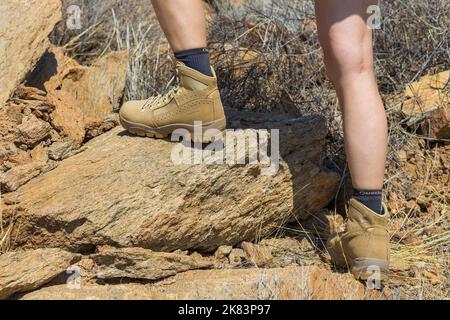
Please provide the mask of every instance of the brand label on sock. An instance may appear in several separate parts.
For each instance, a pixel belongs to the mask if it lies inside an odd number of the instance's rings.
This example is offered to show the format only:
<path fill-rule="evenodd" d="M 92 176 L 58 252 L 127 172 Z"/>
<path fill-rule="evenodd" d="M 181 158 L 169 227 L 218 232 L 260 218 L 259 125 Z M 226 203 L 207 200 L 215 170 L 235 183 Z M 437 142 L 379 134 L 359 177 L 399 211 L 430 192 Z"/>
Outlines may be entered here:
<path fill-rule="evenodd" d="M 367 196 L 378 196 L 382 195 L 382 191 L 378 190 L 355 190 L 354 195 Z"/>

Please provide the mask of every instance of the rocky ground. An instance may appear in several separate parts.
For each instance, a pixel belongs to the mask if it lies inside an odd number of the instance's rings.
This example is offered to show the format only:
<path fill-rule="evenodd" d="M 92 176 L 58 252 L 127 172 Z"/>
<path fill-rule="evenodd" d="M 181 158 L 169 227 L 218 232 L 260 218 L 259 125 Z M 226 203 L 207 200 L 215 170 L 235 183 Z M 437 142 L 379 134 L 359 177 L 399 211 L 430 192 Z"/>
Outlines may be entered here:
<path fill-rule="evenodd" d="M 167 74 L 171 61 L 150 8 L 139 1 L 133 1 L 135 15 L 126 15 L 120 1 L 104 1 L 93 10 L 92 3 L 84 1 L 77 3 L 90 14 L 83 16 L 84 32 L 80 34 L 66 29 L 61 12 L 72 2 L 56 0 L 34 1 L 16 0 L 0 4 L 0 28 L 7 31 L 0 40 L 0 130 L 0 184 L 2 195 L 0 218 L 0 299 L 353 299 L 448 298 L 448 234 L 449 120 L 448 71 L 433 72 L 398 90 L 383 93 L 392 123 L 393 147 L 387 168 L 386 201 L 391 212 L 392 256 L 391 279 L 382 290 L 371 290 L 343 270 L 334 268 L 324 247 L 329 232 L 343 222 L 341 205 L 348 194 L 348 176 L 339 164 L 344 162 L 333 154 L 339 142 L 328 114 L 303 112 L 301 97 L 293 94 L 288 87 L 276 90 L 270 85 L 283 75 L 276 70 L 267 71 L 278 57 L 268 53 L 262 58 L 258 50 L 226 40 L 212 45 L 212 56 L 224 81 L 221 85 L 226 102 L 230 129 L 280 129 L 280 172 L 275 176 L 264 175 L 262 165 L 173 165 L 170 158 L 174 143 L 130 136 L 118 125 L 116 112 L 124 99 L 141 98 L 153 93 Z M 257 74 L 265 93 L 278 107 L 264 114 L 256 95 L 238 95 L 236 90 L 246 87 L 248 79 Z M 301 66 L 302 76 L 309 79 L 314 75 L 306 59 L 286 55 L 276 64 L 284 68 L 293 63 Z M 207 15 L 210 21 L 223 21 L 222 7 L 212 3 Z M 301 28 L 305 39 L 315 32 L 314 20 L 306 19 Z M 257 24 L 242 24 L 250 38 L 259 36 Z M 278 26 L 274 35 L 290 35 L 289 27 Z M 221 24 L 216 22 L 211 38 L 217 37 Z M 233 3 L 237 16 L 243 4 Z M 35 20 L 35 13 L 47 19 Z M 153 35 L 146 39 L 145 29 Z M 24 23 L 16 28 L 18 18 Z"/>

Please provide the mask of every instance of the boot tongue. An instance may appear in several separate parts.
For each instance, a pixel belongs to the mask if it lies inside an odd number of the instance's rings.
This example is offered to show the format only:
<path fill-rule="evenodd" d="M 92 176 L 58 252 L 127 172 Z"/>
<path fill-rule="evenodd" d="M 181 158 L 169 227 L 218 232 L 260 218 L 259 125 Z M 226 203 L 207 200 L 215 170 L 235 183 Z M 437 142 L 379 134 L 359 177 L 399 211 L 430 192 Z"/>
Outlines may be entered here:
<path fill-rule="evenodd" d="M 367 222 L 372 225 L 380 225 L 385 226 L 387 223 L 389 217 L 387 212 L 384 213 L 384 215 L 379 215 L 368 208 L 358 201 L 352 198 L 349 202 L 349 206 L 348 217 L 351 219 L 359 221 L 363 220 Z"/>
<path fill-rule="evenodd" d="M 201 78 L 205 78 L 201 74 L 183 65 L 182 65 L 180 66 L 179 67 L 179 78 L 181 87 L 185 88 L 186 89 L 194 91 L 203 90 L 207 88 L 208 88 L 208 84 Z"/>

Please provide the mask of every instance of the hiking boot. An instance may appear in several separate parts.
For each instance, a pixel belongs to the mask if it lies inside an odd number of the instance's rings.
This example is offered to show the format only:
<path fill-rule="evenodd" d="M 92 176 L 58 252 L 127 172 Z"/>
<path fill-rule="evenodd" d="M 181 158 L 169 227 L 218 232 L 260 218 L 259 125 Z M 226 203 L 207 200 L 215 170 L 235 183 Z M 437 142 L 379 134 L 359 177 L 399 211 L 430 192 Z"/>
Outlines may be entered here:
<path fill-rule="evenodd" d="M 383 214 L 381 215 L 376 213 L 355 199 L 349 199 L 349 205 L 344 230 L 338 231 L 331 235 L 327 243 L 327 248 L 334 262 L 339 266 L 344 267 L 348 267 L 355 278 L 362 280 L 366 280 L 379 271 L 381 281 L 386 280 L 389 268 L 389 236 L 387 226 L 389 215 L 386 207 L 383 203 Z"/>
<path fill-rule="evenodd" d="M 190 132 L 192 141 L 210 142 L 210 140 L 203 134 L 209 129 L 216 129 L 223 131 L 226 127 L 226 120 L 217 84 L 217 78 L 213 69 L 213 77 L 208 77 L 197 71 L 188 67 L 180 62 L 176 63 L 178 83 L 169 92 L 164 95 L 154 96 L 147 100 L 135 101 L 130 101 L 124 104 L 120 111 L 120 121 L 123 127 L 131 133 L 141 136 L 145 136 L 159 138 L 164 138 L 168 136 L 177 129 L 186 129 Z M 194 127 L 196 133 L 201 133 L 201 137 L 194 136 Z"/>

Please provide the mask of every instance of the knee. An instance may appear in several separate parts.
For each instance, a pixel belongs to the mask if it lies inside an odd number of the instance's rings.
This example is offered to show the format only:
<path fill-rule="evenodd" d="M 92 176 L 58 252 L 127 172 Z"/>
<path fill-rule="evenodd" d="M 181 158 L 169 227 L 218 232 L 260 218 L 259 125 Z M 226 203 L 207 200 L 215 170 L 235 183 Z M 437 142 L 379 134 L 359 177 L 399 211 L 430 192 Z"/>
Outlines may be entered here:
<path fill-rule="evenodd" d="M 324 53 L 324 57 L 327 73 L 328 76 L 333 83 L 337 84 L 339 80 L 348 76 L 371 73 L 373 72 L 373 61 L 371 41 L 368 39 L 369 43 L 367 43 L 364 34 L 358 35 L 349 35 L 345 32 L 341 32 L 338 28 L 334 29 L 332 27 L 326 34 L 321 36 L 320 40 Z"/>

